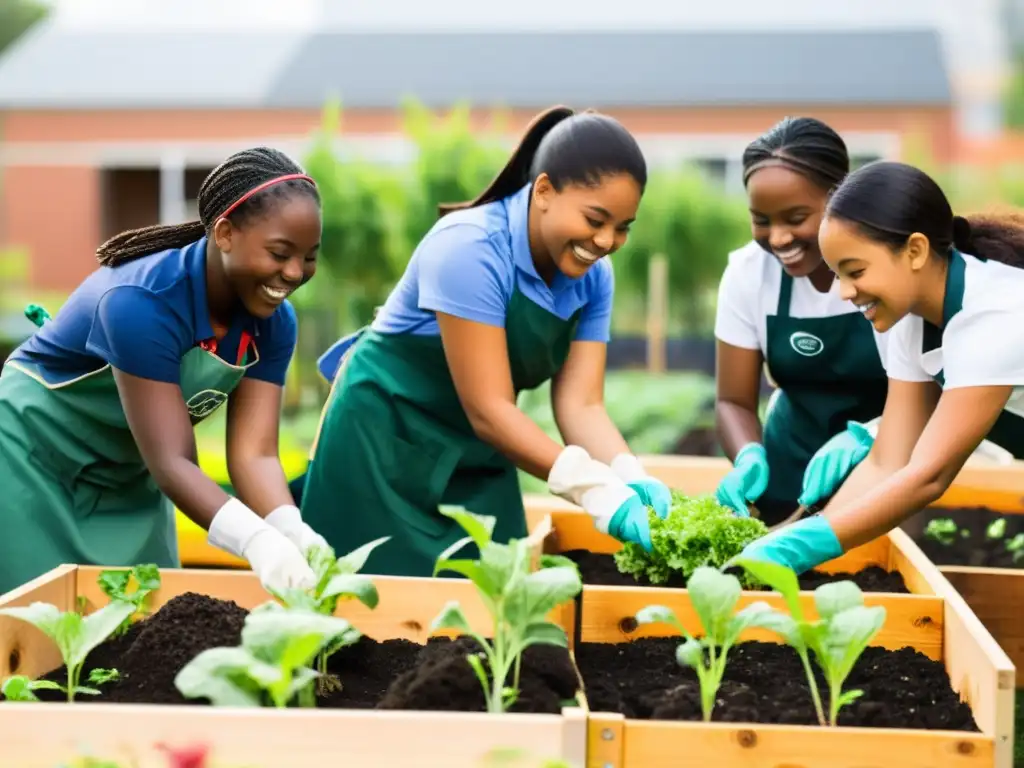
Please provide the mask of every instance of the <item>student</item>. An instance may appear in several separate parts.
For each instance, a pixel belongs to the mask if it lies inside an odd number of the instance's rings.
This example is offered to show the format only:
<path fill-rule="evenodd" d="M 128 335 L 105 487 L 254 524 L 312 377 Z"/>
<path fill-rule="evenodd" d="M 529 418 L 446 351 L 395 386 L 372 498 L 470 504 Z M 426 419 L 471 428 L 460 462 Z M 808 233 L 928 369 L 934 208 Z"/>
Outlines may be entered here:
<path fill-rule="evenodd" d="M 278 429 L 283 380 L 296 343 L 296 317 L 286 297 L 314 275 L 321 230 L 319 197 L 313 180 L 282 153 L 260 147 L 235 154 L 210 173 L 199 190 L 199 221 L 172 226 L 153 226 L 116 235 L 97 250 L 100 267 L 83 281 L 52 320 L 38 319 L 39 330 L 11 354 L 0 376 L 0 475 L 5 479 L 0 507 L 0 594 L 64 563 L 124 566 L 151 562 L 163 567 L 179 567 L 173 504 L 209 532 L 210 543 L 247 560 L 265 586 L 276 589 L 310 584 L 314 578 L 302 551 L 321 540 L 303 521 L 292 501 L 278 455 Z M 227 453 L 230 478 L 240 498 L 230 497 L 199 469 L 193 427 L 227 401 Z"/>
<path fill-rule="evenodd" d="M 663 484 L 647 476 L 605 410 L 602 393 L 613 296 L 613 271 L 608 257 L 624 244 L 647 181 L 646 163 L 635 140 L 618 122 L 604 115 L 553 108 L 535 118 L 506 166 L 475 201 L 449 207 L 415 249 L 406 271 L 369 328 L 339 342 L 326 358 L 333 361 L 326 373 L 334 382 L 322 419 L 302 498 L 302 515 L 340 553 L 386 535 L 392 539 L 372 553 L 366 570 L 380 574 L 430 576 L 438 555 L 465 535 L 462 529 L 439 512 L 439 505 L 460 505 L 475 513 L 496 517 L 494 537 L 498 542 L 526 535 L 524 508 L 515 467 L 547 480 L 551 491 L 578 504 L 593 516 L 599 529 L 625 541 L 649 542 L 647 503 L 666 515 L 671 494 Z M 552 407 L 566 448 L 553 440 L 515 405 L 518 391 L 552 383 Z"/>
<path fill-rule="evenodd" d="M 791 515 L 800 504 L 810 506 L 828 497 L 869 450 L 872 440 L 870 420 L 880 416 L 888 387 L 883 362 L 886 340 L 867 323 L 855 306 L 840 295 L 839 284 L 822 258 L 817 232 L 829 192 L 842 181 L 850 169 L 847 148 L 837 132 L 812 117 L 783 119 L 747 147 L 743 155 L 744 178 L 749 202 L 753 241 L 731 254 L 719 288 L 716 323 L 716 417 L 720 441 L 735 466 L 717 487 L 717 500 L 744 516 L 752 502 L 765 522 L 775 524 Z M 776 389 L 763 429 L 758 414 L 761 370 L 765 362 Z"/>
<path fill-rule="evenodd" d="M 902 163 L 878 162 L 852 173 L 831 199 L 820 232 L 821 248 L 830 267 L 838 276 L 844 297 L 854 303 L 878 331 L 889 331 L 888 362 L 889 390 L 877 437 L 866 459 L 860 463 L 821 513 L 782 528 L 748 546 L 743 556 L 773 561 L 802 572 L 889 531 L 936 500 L 947 490 L 970 455 L 986 437 L 1019 459 L 1024 457 L 1024 270 L 1024 215 L 955 217 L 943 192 L 926 173 Z"/>

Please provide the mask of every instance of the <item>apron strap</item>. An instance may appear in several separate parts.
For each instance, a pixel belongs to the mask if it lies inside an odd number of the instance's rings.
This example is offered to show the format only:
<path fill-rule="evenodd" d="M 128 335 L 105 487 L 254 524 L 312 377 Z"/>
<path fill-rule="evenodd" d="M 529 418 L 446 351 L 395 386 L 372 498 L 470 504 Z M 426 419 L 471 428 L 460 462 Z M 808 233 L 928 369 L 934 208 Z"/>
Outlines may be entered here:
<path fill-rule="evenodd" d="M 793 285 L 793 277 L 784 271 L 783 271 L 776 313 L 777 317 L 784 318 L 788 318 L 790 311 L 790 304 Z"/>
<path fill-rule="evenodd" d="M 240 366 L 244 363 L 249 347 L 253 340 L 253 336 L 247 330 L 241 330 L 239 345 L 236 354 L 236 360 L 235 365 Z M 199 345 L 203 350 L 216 355 L 218 351 L 218 341 L 215 336 L 211 338 L 199 341 Z"/>

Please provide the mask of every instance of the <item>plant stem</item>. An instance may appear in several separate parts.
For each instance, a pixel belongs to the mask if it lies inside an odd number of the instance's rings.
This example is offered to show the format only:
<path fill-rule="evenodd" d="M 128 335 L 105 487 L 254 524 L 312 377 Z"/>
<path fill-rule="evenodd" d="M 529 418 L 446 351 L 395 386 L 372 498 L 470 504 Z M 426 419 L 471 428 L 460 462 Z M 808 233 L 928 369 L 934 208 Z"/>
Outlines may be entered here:
<path fill-rule="evenodd" d="M 823 711 L 823 707 L 820 695 L 809 659 L 806 651 L 800 651 L 799 655 L 808 679 L 809 687 L 820 726 L 826 726 L 827 722 Z"/>

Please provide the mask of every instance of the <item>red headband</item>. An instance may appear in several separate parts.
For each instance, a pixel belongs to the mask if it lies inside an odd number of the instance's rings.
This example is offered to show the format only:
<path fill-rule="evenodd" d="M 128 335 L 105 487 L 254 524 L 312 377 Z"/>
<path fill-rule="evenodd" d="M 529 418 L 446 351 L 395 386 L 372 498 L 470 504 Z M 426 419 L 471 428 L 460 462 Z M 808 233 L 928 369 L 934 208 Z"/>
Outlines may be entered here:
<path fill-rule="evenodd" d="M 225 218 L 229 215 L 244 202 L 252 196 L 265 189 L 280 182 L 297 179 L 308 181 L 316 188 L 316 182 L 310 176 L 299 173 L 294 174 L 287 174 L 267 181 L 258 185 L 244 194 L 227 208 L 218 218 Z"/>

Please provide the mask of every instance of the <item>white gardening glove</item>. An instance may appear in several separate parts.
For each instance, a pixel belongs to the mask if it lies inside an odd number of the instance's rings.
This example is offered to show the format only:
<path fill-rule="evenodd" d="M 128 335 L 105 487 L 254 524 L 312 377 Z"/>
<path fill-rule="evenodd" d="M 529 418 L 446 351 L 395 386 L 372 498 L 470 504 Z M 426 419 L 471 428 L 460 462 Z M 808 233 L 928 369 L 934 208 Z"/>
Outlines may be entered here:
<path fill-rule="evenodd" d="M 299 508 L 293 505 L 284 505 L 274 510 L 266 516 L 265 521 L 285 536 L 299 548 L 300 552 L 307 556 L 311 548 L 324 548 L 328 547 L 327 541 L 302 520 Z"/>
<path fill-rule="evenodd" d="M 210 544 L 247 560 L 253 570 L 258 576 L 264 588 L 271 592 L 279 592 L 295 588 L 303 589 L 315 587 L 316 577 L 297 546 L 283 534 L 257 515 L 236 498 L 231 498 L 216 514 L 209 528 L 208 540 Z"/>
<path fill-rule="evenodd" d="M 590 457 L 586 450 L 579 446 L 570 445 L 563 449 L 549 473 L 548 484 L 550 492 L 581 507 L 593 517 L 597 528 L 604 533 L 608 532 L 609 523 L 614 515 L 628 500 L 638 495 L 609 466 Z"/>

